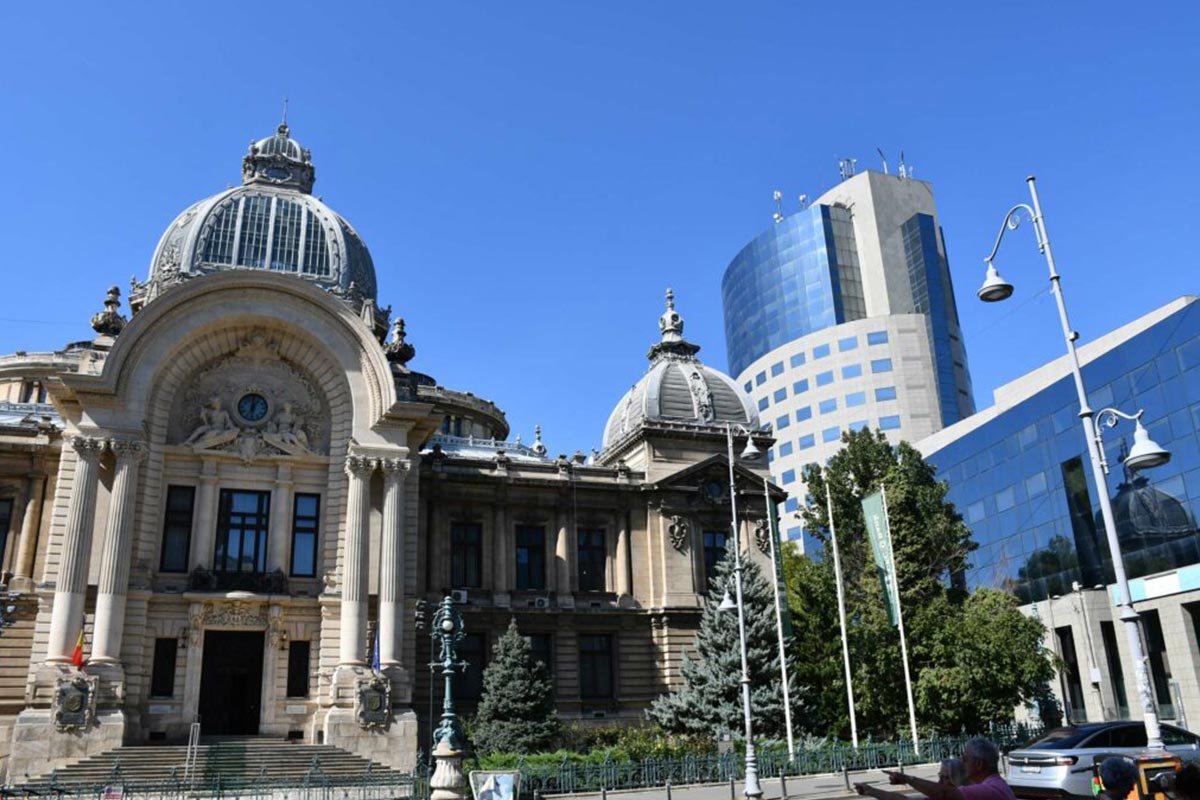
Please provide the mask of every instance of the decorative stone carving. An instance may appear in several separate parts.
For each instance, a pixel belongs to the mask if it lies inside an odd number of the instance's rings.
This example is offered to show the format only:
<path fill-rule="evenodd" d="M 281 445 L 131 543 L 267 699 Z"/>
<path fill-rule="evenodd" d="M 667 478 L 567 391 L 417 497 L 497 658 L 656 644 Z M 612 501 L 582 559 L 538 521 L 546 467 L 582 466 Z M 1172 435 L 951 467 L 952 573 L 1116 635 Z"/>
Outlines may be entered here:
<path fill-rule="evenodd" d="M 348 455 L 345 460 L 344 468 L 347 474 L 352 478 L 365 479 L 369 479 L 377 465 L 377 460 L 362 456 L 354 455 Z"/>
<path fill-rule="evenodd" d="M 229 414 L 222 407 L 222 402 L 219 396 L 213 396 L 199 412 L 200 422 L 192 431 L 184 443 L 189 444 L 196 444 L 200 447 L 207 448 L 231 441 L 236 437 L 237 429 L 234 425 Z"/>
<path fill-rule="evenodd" d="M 690 530 L 690 524 L 687 519 L 678 515 L 672 516 L 668 527 L 668 533 L 671 544 L 675 549 L 681 553 L 686 552 Z"/>
<path fill-rule="evenodd" d="M 268 618 L 264 613 L 261 603 L 238 600 L 223 602 L 210 602 L 205 604 L 202 620 L 203 627 L 240 628 L 250 628 L 263 630 L 268 627 Z"/>
<path fill-rule="evenodd" d="M 363 729 L 374 730 L 387 730 L 391 719 L 391 681 L 380 674 L 358 679 L 356 683 L 355 702 L 355 712 L 358 723 Z"/>
<path fill-rule="evenodd" d="M 197 648 L 201 643 L 203 638 L 204 610 L 203 604 L 199 603 L 192 603 L 189 608 L 189 624 L 188 629 L 190 645 Z"/>
<path fill-rule="evenodd" d="M 118 461 L 126 460 L 138 463 L 142 462 L 146 456 L 146 447 L 144 443 L 138 440 L 126 440 L 117 439 L 108 441 L 108 445 Z"/>
<path fill-rule="evenodd" d="M 688 384 L 700 420 L 710 424 L 715 418 L 712 396 L 707 384 L 699 370 L 692 368 L 688 373 Z"/>
<path fill-rule="evenodd" d="M 286 637 L 286 627 L 283 621 L 283 607 L 275 604 L 268 606 L 267 621 L 268 645 L 273 649 L 278 649 Z"/>
<path fill-rule="evenodd" d="M 73 676 L 57 679 L 52 708 L 55 727 L 60 731 L 81 732 L 90 725 L 95 716 L 98 677 L 78 674 Z"/>
<path fill-rule="evenodd" d="M 385 355 L 389 361 L 404 367 L 415 355 L 415 347 L 406 341 L 405 321 L 398 316 L 393 322 L 392 335 L 391 341 L 384 346 Z"/>
<path fill-rule="evenodd" d="M 771 534 L 771 527 L 768 520 L 763 519 L 756 522 L 754 530 L 754 540 L 756 545 L 760 552 L 770 555 L 772 549 Z"/>
<path fill-rule="evenodd" d="M 81 460 L 85 460 L 98 461 L 103 452 L 106 442 L 102 439 L 93 437 L 81 436 L 73 436 L 70 441 L 71 446 L 76 452 L 78 456 Z"/>
<path fill-rule="evenodd" d="M 119 313 L 120 299 L 120 290 L 116 285 L 109 287 L 104 303 L 104 310 L 94 315 L 91 319 L 91 326 L 98 334 L 116 337 L 119 334 L 127 322 L 126 318 Z"/>

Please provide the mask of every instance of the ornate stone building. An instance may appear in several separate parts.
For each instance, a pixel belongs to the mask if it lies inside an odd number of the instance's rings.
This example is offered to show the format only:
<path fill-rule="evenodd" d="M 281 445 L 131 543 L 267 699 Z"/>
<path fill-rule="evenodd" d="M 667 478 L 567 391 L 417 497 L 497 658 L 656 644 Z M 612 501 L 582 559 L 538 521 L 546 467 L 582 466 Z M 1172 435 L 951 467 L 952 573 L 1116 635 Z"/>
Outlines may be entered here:
<path fill-rule="evenodd" d="M 414 609 L 451 592 L 465 611 L 469 671 L 459 687 L 465 706 L 473 704 L 492 643 L 513 616 L 552 671 L 563 717 L 635 721 L 649 701 L 678 679 L 681 659 L 691 645 L 711 570 L 731 531 L 726 425 L 751 431 L 758 447 L 770 446 L 754 410 L 728 377 L 700 364 L 670 295 L 647 371 L 613 409 L 599 454 L 552 457 L 538 435 L 530 445 L 511 440 L 503 411 L 475 395 L 445 388 L 407 366 L 415 354 L 401 322 L 377 304 L 374 264 L 355 228 L 310 193 L 315 175 L 311 157 L 281 124 L 276 134 L 252 144 L 243 162 L 243 184 L 186 208 L 161 236 L 146 281 L 132 281 L 127 320 L 115 286 L 91 322 L 97 336 L 55 352 L 0 357 L 0 548 L 8 587 L 21 593 L 16 624 L 0 636 L 0 723 L 10 776 L 33 775 L 116 746 L 185 739 L 194 721 L 205 735 L 271 735 L 339 746 L 403 769 L 426 744 L 431 703 L 426 631 L 416 630 Z M 761 467 L 737 463 L 741 547 L 761 559 L 769 546 Z"/>

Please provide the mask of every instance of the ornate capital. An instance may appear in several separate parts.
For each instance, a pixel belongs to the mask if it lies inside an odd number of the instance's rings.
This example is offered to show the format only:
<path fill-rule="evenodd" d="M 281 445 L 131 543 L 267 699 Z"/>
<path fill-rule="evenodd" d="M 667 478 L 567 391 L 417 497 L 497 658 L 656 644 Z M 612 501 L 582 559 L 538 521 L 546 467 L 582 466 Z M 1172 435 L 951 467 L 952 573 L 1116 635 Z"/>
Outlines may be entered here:
<path fill-rule="evenodd" d="M 393 481 L 403 483 L 411 472 L 412 464 L 408 459 L 400 458 L 395 458 L 391 459 L 381 459 L 379 462 L 379 467 L 384 474 L 385 481 Z"/>
<path fill-rule="evenodd" d="M 98 461 L 103 452 L 105 445 L 105 440 L 98 438 L 78 435 L 72 437 L 70 441 L 71 446 L 76 452 L 80 459 L 94 463 Z"/>
<path fill-rule="evenodd" d="M 348 455 L 345 461 L 345 472 L 352 478 L 356 478 L 365 480 L 370 478 L 377 465 L 377 463 L 375 459 L 354 455 Z"/>
<path fill-rule="evenodd" d="M 110 440 L 108 443 L 109 447 L 113 452 L 118 462 L 127 461 L 135 463 L 140 463 L 146 456 L 147 449 L 144 443 L 139 440 Z"/>

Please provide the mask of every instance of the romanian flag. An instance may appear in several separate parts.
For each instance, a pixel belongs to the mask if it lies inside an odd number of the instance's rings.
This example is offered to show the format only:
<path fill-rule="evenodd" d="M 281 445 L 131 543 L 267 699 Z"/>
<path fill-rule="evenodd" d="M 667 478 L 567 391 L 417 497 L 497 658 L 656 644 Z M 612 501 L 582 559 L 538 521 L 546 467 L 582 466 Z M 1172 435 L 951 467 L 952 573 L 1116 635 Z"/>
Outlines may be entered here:
<path fill-rule="evenodd" d="M 78 668 L 82 668 L 84 664 L 83 648 L 84 646 L 84 627 L 86 623 L 86 617 L 81 621 L 81 625 L 72 656 L 72 664 Z"/>

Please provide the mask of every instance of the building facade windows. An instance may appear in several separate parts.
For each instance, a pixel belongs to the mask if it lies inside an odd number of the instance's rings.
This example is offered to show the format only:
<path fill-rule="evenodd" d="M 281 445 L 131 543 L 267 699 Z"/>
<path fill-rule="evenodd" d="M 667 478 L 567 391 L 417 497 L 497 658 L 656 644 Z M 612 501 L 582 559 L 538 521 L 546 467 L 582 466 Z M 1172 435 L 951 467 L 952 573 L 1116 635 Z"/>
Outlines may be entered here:
<path fill-rule="evenodd" d="M 601 529 L 580 529 L 577 534 L 578 547 L 577 555 L 579 586 L 582 591 L 594 591 L 598 592 L 606 590 L 606 573 L 605 569 L 606 559 L 605 530 Z"/>
<path fill-rule="evenodd" d="M 758 410 L 762 411 L 766 410 L 769 406 L 769 398 L 764 397 L 758 400 Z"/>
<path fill-rule="evenodd" d="M 795 470 L 790 469 L 785 471 L 782 473 L 781 482 L 783 484 L 790 484 L 795 482 L 796 478 Z"/>
<path fill-rule="evenodd" d="M 831 348 L 829 344 L 823 344 L 813 347 L 813 359 L 821 359 L 829 356 L 831 352 Z"/>
<path fill-rule="evenodd" d="M 515 585 L 518 590 L 545 590 L 545 531 L 542 526 L 526 525 L 517 525 L 515 532 Z"/>
<path fill-rule="evenodd" d="M 482 566 L 482 526 L 477 523 L 456 523 L 451 525 L 451 587 L 456 588 L 481 588 Z"/>
<path fill-rule="evenodd" d="M 841 377 L 844 379 L 851 379 L 861 377 L 863 373 L 862 366 L 861 364 L 845 365 L 841 369 Z"/>
<path fill-rule="evenodd" d="M 848 423 L 847 429 L 851 431 L 858 431 L 867 428 L 869 424 L 868 420 L 859 420 Z"/>
<path fill-rule="evenodd" d="M 580 659 L 580 699 L 591 700 L 610 699 L 614 697 L 613 663 L 613 636 L 606 634 L 581 635 L 579 639 Z"/>
<path fill-rule="evenodd" d="M 866 402 L 866 396 L 865 392 L 853 392 L 846 395 L 845 400 L 846 407 L 855 407 L 864 405 Z"/>
<path fill-rule="evenodd" d="M 792 389 L 794 394 L 800 394 L 809 391 L 809 383 L 807 379 L 801 379 L 801 380 L 794 382 Z"/>
<path fill-rule="evenodd" d="M 838 441 L 840 437 L 840 428 L 835 426 L 822 430 L 822 441 L 825 443 L 829 443 Z"/>
<path fill-rule="evenodd" d="M 767 378 L 765 371 L 759 371 L 755 376 L 755 385 L 761 385 L 765 383 Z"/>
<path fill-rule="evenodd" d="M 884 358 L 882 359 L 876 359 L 871 361 L 871 371 L 876 374 L 883 373 L 887 373 L 893 371 L 893 366 L 891 358 Z"/>
<path fill-rule="evenodd" d="M 790 442 L 784 442 L 778 447 L 779 457 L 785 457 L 790 456 L 793 452 L 793 444 Z"/>
<path fill-rule="evenodd" d="M 889 339 L 887 331 L 879 331 L 877 332 L 869 332 L 867 335 L 867 341 L 868 345 L 880 345 L 888 343 Z"/>
<path fill-rule="evenodd" d="M 789 427 L 791 422 L 790 417 L 786 416 L 787 415 L 778 417 L 775 422 L 775 430 L 781 430 Z"/>
<path fill-rule="evenodd" d="M 305 698 L 309 696 L 311 659 L 311 643 L 306 640 L 291 640 L 288 644 L 288 654 L 286 696 L 290 698 Z"/>
<path fill-rule="evenodd" d="M 786 388 L 781 388 L 776 390 L 773 394 L 773 398 L 776 403 L 781 402 L 785 400 L 787 396 L 787 392 Z"/>
<path fill-rule="evenodd" d="M 845 352 L 854 350 L 858 348 L 858 341 L 857 337 L 852 336 L 850 337 L 842 338 L 838 340 L 838 346 L 839 352 Z"/>
<path fill-rule="evenodd" d="M 799 422 L 803 422 L 812 418 L 812 411 L 811 406 L 805 406 L 795 411 L 796 421 Z"/>
<path fill-rule="evenodd" d="M 292 529 L 292 540 L 290 574 L 299 577 L 314 577 L 316 573 L 320 500 L 319 495 L 313 494 L 299 493 L 295 495 Z"/>
<path fill-rule="evenodd" d="M 799 448 L 803 450 L 811 448 L 815 446 L 815 436 L 811 434 L 804 435 L 799 438 L 797 443 Z"/>
<path fill-rule="evenodd" d="M 879 429 L 886 431 L 899 429 L 901 425 L 900 415 L 888 415 L 879 418 Z"/>
<path fill-rule="evenodd" d="M 704 530 L 703 535 L 703 548 L 704 572 L 706 583 L 711 581 L 718 564 L 727 554 L 728 535 L 725 531 L 717 530 Z"/>
<path fill-rule="evenodd" d="M 836 411 L 838 407 L 838 403 L 836 398 L 825 399 L 819 402 L 819 412 L 822 414 L 827 414 Z"/>
<path fill-rule="evenodd" d="M 831 384 L 834 379 L 834 374 L 832 370 L 826 371 L 817 374 L 816 379 L 816 386 L 825 386 Z"/>
<path fill-rule="evenodd" d="M 487 644 L 487 636 L 483 633 L 466 633 L 458 646 L 459 658 L 474 667 L 456 672 L 454 679 L 456 685 L 455 698 L 470 706 L 477 705 L 482 696 L 483 686 L 483 674 L 489 660 L 490 653 Z"/>
<path fill-rule="evenodd" d="M 806 362 L 806 354 L 802 352 L 790 356 L 789 363 L 792 368 L 803 366 Z"/>
<path fill-rule="evenodd" d="M 533 633 L 526 637 L 530 645 L 532 658 L 536 662 L 540 662 L 545 665 L 548 673 L 553 674 L 554 670 L 553 645 L 553 638 L 551 634 L 541 633 Z"/>
<path fill-rule="evenodd" d="M 770 367 L 770 371 L 772 378 L 783 374 L 784 370 L 784 366 L 782 362 L 777 362 Z"/>
<path fill-rule="evenodd" d="M 13 499 L 0 499 L 0 557 L 6 552 L 13 513 Z"/>
<path fill-rule="evenodd" d="M 875 401 L 880 402 L 894 400 L 898 397 L 895 386 L 889 386 L 887 387 L 879 387 L 874 390 Z"/>
<path fill-rule="evenodd" d="M 151 697 L 162 698 L 170 698 L 174 696 L 174 689 L 177 660 L 178 640 L 173 637 L 168 638 L 155 638 L 154 644 L 150 691 Z"/>
<path fill-rule="evenodd" d="M 220 496 L 214 567 L 216 572 L 233 573 L 264 573 L 266 569 L 267 541 L 269 528 L 270 492 L 222 489 Z"/>
<path fill-rule="evenodd" d="M 195 487 L 173 485 L 168 487 L 163 533 L 162 549 L 160 557 L 160 572 L 187 572 L 194 510 Z"/>

